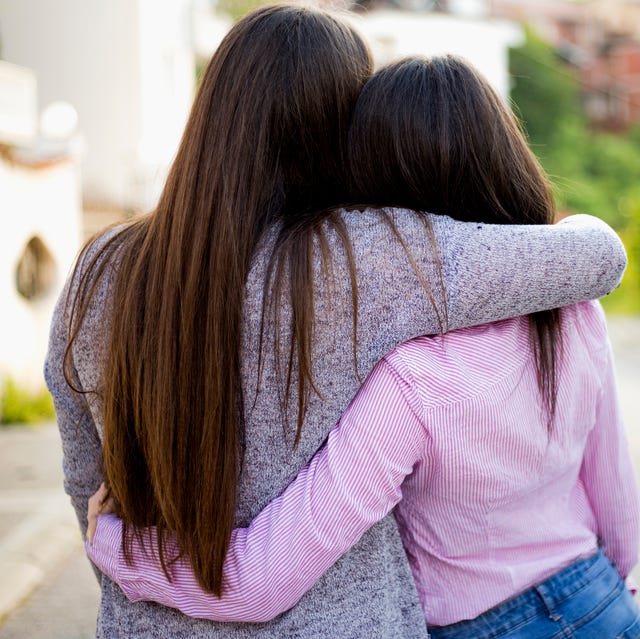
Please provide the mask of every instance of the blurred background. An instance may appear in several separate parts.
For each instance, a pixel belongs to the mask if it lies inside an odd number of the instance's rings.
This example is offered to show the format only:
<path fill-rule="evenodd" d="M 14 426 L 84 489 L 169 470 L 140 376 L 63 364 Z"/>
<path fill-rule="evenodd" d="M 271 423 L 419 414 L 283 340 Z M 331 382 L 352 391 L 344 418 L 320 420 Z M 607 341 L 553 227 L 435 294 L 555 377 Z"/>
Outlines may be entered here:
<path fill-rule="evenodd" d="M 82 552 L 72 514 L 61 489 L 60 454 L 49 395 L 44 390 L 42 369 L 52 308 L 83 241 L 101 228 L 153 208 L 176 149 L 203 68 L 232 23 L 264 1 L 245 0 L 0 0 L 0 399 L 0 564 L 10 567 L 0 583 L 0 637 L 92 637 L 99 590 Z M 635 399 L 640 387 L 640 0 L 363 0 L 355 2 L 317 2 L 343 11 L 368 39 L 378 65 L 408 54 L 456 53 L 470 59 L 513 106 L 538 157 L 552 179 L 562 215 L 581 211 L 602 217 L 621 234 L 629 254 L 629 267 L 620 288 L 604 300 L 618 357 L 621 393 L 635 456 L 640 462 L 640 418 Z"/>

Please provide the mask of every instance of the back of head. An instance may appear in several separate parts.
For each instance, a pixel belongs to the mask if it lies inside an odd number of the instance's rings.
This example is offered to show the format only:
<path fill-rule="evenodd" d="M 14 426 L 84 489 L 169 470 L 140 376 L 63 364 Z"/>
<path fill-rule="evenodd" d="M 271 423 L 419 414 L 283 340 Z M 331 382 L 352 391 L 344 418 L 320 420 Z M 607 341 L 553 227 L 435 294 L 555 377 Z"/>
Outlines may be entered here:
<path fill-rule="evenodd" d="M 365 85 L 357 102 L 349 135 L 348 160 L 353 201 L 381 206 L 397 206 L 449 216 L 459 220 L 494 223 L 533 224 L 552 223 L 555 212 L 555 203 L 547 178 L 524 138 L 513 115 L 483 76 L 466 62 L 453 56 L 407 59 L 380 70 Z M 557 398 L 556 353 L 560 340 L 559 331 L 560 313 L 557 309 L 530 315 L 531 339 L 541 394 L 551 425 Z"/>
<path fill-rule="evenodd" d="M 258 215 L 273 217 L 334 204 L 343 199 L 346 136 L 352 110 L 360 90 L 371 72 L 370 54 L 363 40 L 347 25 L 328 12 L 294 5 L 278 5 L 260 9 L 250 14 L 237 24 L 224 39 L 205 72 L 184 137 L 186 142 L 180 150 L 202 171 L 219 170 L 234 192 L 219 194 L 242 211 L 245 191 L 252 192 L 254 183 L 261 201 Z"/>
<path fill-rule="evenodd" d="M 553 198 L 546 178 L 520 131 L 513 115 L 483 76 L 464 60 L 453 56 L 442 56 L 428 59 L 412 58 L 387 66 L 375 74 L 366 84 L 356 105 L 349 137 L 349 172 L 353 200 L 381 205 L 398 206 L 448 215 L 463 220 L 509 223 L 543 223 L 552 221 L 554 209 Z"/>
<path fill-rule="evenodd" d="M 354 102 L 372 67 L 368 47 L 352 29 L 325 11 L 284 5 L 259 9 L 242 19 L 223 40 L 205 72 L 175 160 L 155 213 L 130 224 L 93 262 L 74 302 L 75 336 L 92 295 L 92 277 L 101 275 L 108 257 L 118 250 L 117 276 L 112 289 L 114 313 L 102 391 L 105 405 L 103 454 L 105 475 L 125 521 L 138 526 L 157 526 L 161 550 L 164 530 L 174 531 L 181 551 L 189 556 L 196 576 L 205 588 L 221 593 L 222 567 L 234 521 L 237 477 L 243 436 L 242 385 L 239 356 L 246 277 L 256 245 L 265 229 L 276 221 L 289 228 L 312 223 L 314 212 L 343 200 L 347 129 Z M 125 551 L 132 530 L 125 527 Z"/>

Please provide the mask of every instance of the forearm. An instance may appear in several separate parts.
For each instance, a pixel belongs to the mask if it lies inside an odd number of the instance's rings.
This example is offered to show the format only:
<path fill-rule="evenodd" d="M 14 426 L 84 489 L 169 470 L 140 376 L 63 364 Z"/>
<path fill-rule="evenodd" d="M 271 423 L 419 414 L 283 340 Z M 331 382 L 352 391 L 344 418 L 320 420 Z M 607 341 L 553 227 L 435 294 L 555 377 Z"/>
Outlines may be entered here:
<path fill-rule="evenodd" d="M 600 460 L 594 461 L 595 455 L 591 455 L 587 467 L 581 474 L 597 524 L 597 533 L 604 552 L 617 569 L 623 578 L 627 578 L 638 561 L 639 529 L 639 517 L 637 484 L 628 451 L 607 446 L 598 456 Z"/>
<path fill-rule="evenodd" d="M 316 470 L 313 465 L 301 471 L 293 487 L 272 503 L 259 515 L 249 528 L 233 531 L 224 567 L 224 583 L 223 596 L 219 598 L 199 587 L 187 558 L 181 558 L 169 566 L 170 582 L 166 577 L 160 564 L 154 530 L 143 546 L 133 539 L 134 561 L 130 566 L 125 560 L 121 547 L 122 522 L 110 515 L 99 517 L 93 544 L 86 547 L 88 555 L 100 569 L 118 584 L 131 601 L 153 601 L 177 609 L 190 616 L 217 621 L 265 622 L 290 609 L 331 565 L 354 544 L 368 528 L 387 513 L 400 498 L 399 494 L 378 510 L 357 513 L 344 495 L 328 494 L 336 485 L 327 486 L 325 498 L 309 492 L 308 485 Z M 321 519 L 329 514 L 336 528 L 332 531 Z"/>
<path fill-rule="evenodd" d="M 626 255 L 621 241 L 611 228 L 599 219 L 584 215 L 573 216 L 555 225 L 492 225 L 460 222 L 445 216 L 425 215 L 399 209 L 389 214 L 403 242 L 398 240 L 379 212 L 371 211 L 346 213 L 345 219 L 352 242 L 358 270 L 358 335 L 371 336 L 367 342 L 358 342 L 358 355 L 364 372 L 384 355 L 401 343 L 419 335 L 428 335 L 558 307 L 607 294 L 618 285 L 626 265 Z M 431 225 L 435 247 L 425 226 L 425 221 Z M 343 292 L 345 313 L 349 308 L 349 296 Z"/>
<path fill-rule="evenodd" d="M 196 583 L 188 560 L 180 560 L 170 565 L 171 582 L 167 580 L 159 563 L 155 541 L 141 545 L 133 538 L 134 564 L 127 565 L 121 551 L 121 523 L 114 517 L 100 518 L 92 546 L 87 546 L 87 553 L 105 573 L 117 582 L 131 600 L 151 600 L 176 608 L 189 615 L 220 621 L 267 621 L 294 606 L 315 581 L 375 523 L 384 517 L 401 498 L 400 485 L 419 457 L 425 440 L 424 428 L 401 394 L 385 392 L 396 381 L 378 367 L 344 415 L 338 427 L 332 430 L 326 443 L 283 494 L 266 507 L 247 528 L 234 531 L 224 566 L 224 589 L 222 599 L 203 591 Z M 385 393 L 386 402 L 372 411 L 372 400 Z"/>
<path fill-rule="evenodd" d="M 608 226 L 596 218 L 582 215 L 570 217 L 556 225 L 503 227 L 492 225 L 478 225 L 475 231 L 466 236 L 459 234 L 446 236 L 447 249 L 454 257 L 448 256 L 449 276 L 447 295 L 451 328 L 531 313 L 600 297 L 610 292 L 620 283 L 626 264 L 626 255 L 621 241 Z"/>

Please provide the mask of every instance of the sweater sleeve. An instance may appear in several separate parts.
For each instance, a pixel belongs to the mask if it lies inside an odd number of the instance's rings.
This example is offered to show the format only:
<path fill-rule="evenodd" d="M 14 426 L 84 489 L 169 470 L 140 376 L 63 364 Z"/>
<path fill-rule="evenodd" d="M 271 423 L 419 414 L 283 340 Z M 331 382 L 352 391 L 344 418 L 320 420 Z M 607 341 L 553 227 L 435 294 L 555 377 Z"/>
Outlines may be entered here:
<path fill-rule="evenodd" d="M 145 537 L 149 540 L 143 547 L 136 536 L 132 539 L 134 562 L 128 566 L 121 551 L 122 523 L 113 515 L 100 516 L 93 544 L 87 544 L 87 552 L 97 566 L 119 584 L 129 599 L 155 601 L 180 610 L 190 616 L 220 621 L 267 621 L 293 607 L 318 578 L 355 544 L 366 530 L 386 515 L 401 499 L 400 485 L 421 457 L 427 436 L 423 423 L 416 413 L 421 411 L 420 403 L 408 384 L 384 359 L 377 366 L 329 436 L 326 444 L 302 470 L 290 486 L 258 515 L 248 528 L 234 530 L 224 567 L 224 589 L 222 599 L 202 590 L 196 581 L 188 560 L 180 559 L 169 566 L 171 581 L 167 580 L 158 559 L 154 534 Z"/>
<path fill-rule="evenodd" d="M 362 335 L 374 336 L 375 343 L 361 345 L 361 353 L 376 352 L 381 356 L 402 342 L 420 335 L 434 334 L 562 306 L 607 295 L 619 284 L 626 266 L 626 253 L 620 240 L 613 230 L 600 219 L 586 215 L 573 215 L 554 225 L 494 225 L 456 221 L 446 216 L 428 215 L 424 218 L 432 228 L 436 249 L 435 254 L 419 216 L 404 210 L 393 210 L 390 215 L 405 246 L 403 251 L 391 236 L 381 240 L 382 232 L 377 228 L 354 228 L 351 233 L 359 261 L 359 328 Z M 433 304 L 425 293 L 425 283 L 430 290 Z M 413 272 L 407 260 L 407 253 L 413 258 Z"/>
<path fill-rule="evenodd" d="M 55 308 L 50 331 L 49 346 L 44 367 L 44 376 L 54 401 L 57 422 L 61 438 L 63 455 L 64 489 L 69 496 L 77 517 L 83 539 L 86 533 L 88 498 L 96 491 L 102 480 L 100 469 L 101 443 L 84 394 L 71 390 L 63 374 L 63 361 L 67 346 L 68 322 L 66 307 L 68 285 L 62 293 Z M 76 372 L 73 368 L 73 384 L 78 390 L 83 389 Z"/>
<path fill-rule="evenodd" d="M 442 240 L 450 263 L 447 280 L 450 329 L 531 313 L 604 296 L 620 284 L 626 264 L 626 253 L 618 236 L 602 220 L 586 215 L 574 215 L 554 225 L 530 226 L 470 225 L 453 224 Z"/>
<path fill-rule="evenodd" d="M 88 498 L 96 491 L 103 479 L 101 468 L 101 435 L 96 422 L 98 390 L 98 380 L 100 376 L 101 344 L 109 323 L 105 309 L 111 308 L 107 304 L 110 269 L 97 287 L 71 356 L 72 389 L 64 377 L 64 359 L 69 341 L 70 305 L 76 293 L 83 269 L 103 244 L 117 233 L 117 229 L 112 229 L 103 234 L 82 254 L 80 266 L 75 272 L 75 278 L 69 278 L 57 302 L 52 318 L 47 352 L 44 365 L 44 377 L 54 401 L 57 423 L 61 439 L 63 456 L 64 488 L 74 508 L 83 538 L 86 534 L 87 524 Z"/>
<path fill-rule="evenodd" d="M 597 523 L 597 532 L 601 546 L 609 559 L 616 567 L 621 577 L 627 578 L 638 560 L 638 549 L 640 542 L 640 508 L 637 483 L 617 395 L 615 375 L 611 347 L 606 331 L 605 319 L 600 308 L 597 312 L 590 311 L 587 319 L 597 332 L 592 340 L 592 344 L 603 345 L 595 357 L 601 373 L 602 383 L 595 418 L 595 422 L 588 439 L 580 475 Z"/>

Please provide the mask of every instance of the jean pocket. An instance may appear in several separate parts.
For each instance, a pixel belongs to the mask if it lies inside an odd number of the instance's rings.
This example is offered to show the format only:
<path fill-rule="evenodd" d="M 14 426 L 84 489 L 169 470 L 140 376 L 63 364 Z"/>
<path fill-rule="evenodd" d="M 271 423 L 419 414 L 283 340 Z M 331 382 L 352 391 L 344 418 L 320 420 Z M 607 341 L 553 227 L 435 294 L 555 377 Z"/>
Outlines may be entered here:
<path fill-rule="evenodd" d="M 640 616 L 631 624 L 631 626 L 624 630 L 621 634 L 617 635 L 616 639 L 640 639 Z"/>

